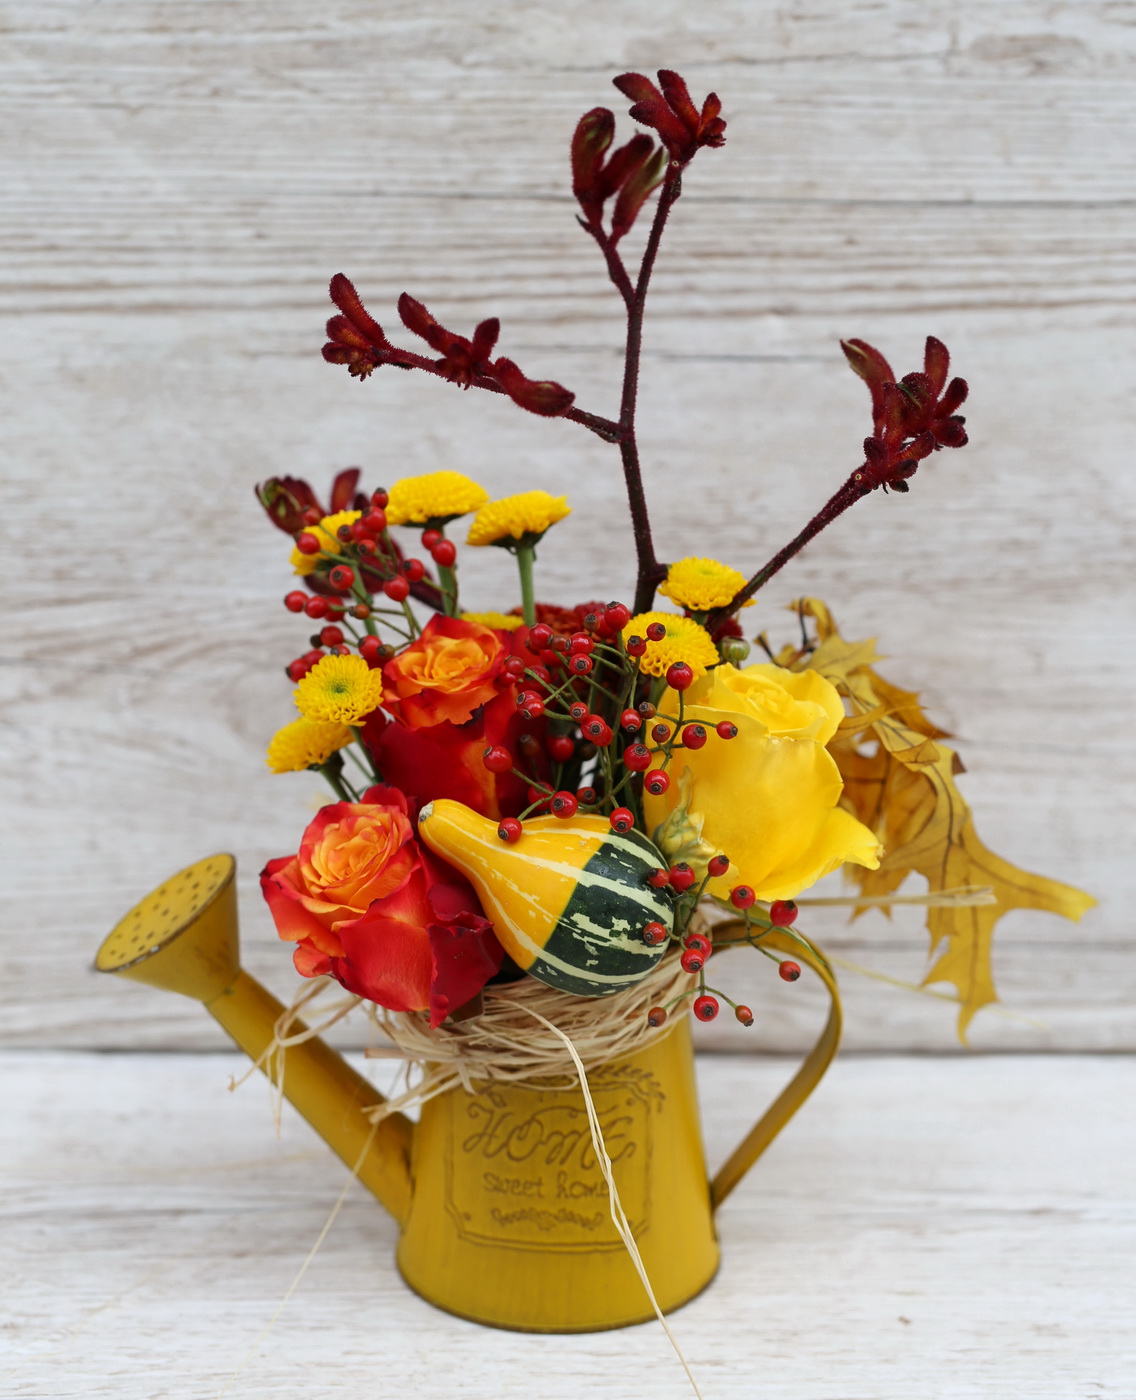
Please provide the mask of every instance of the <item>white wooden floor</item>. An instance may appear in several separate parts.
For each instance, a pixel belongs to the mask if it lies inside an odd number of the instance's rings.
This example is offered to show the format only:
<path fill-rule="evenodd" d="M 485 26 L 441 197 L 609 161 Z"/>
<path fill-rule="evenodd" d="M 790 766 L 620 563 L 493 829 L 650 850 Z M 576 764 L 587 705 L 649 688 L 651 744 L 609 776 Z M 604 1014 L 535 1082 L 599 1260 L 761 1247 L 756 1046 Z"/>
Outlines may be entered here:
<path fill-rule="evenodd" d="M 12 1052 L 0 1057 L 3 1131 L 0 1394 L 6 1397 L 200 1400 L 220 1395 L 316 1400 L 407 1395 L 474 1400 L 690 1395 L 657 1324 L 593 1337 L 534 1337 L 482 1329 L 436 1312 L 404 1289 L 392 1265 L 395 1228 L 371 1199 L 355 1191 L 278 1323 L 226 1391 L 225 1386 L 276 1309 L 341 1189 L 343 1169 L 293 1116 L 276 1142 L 262 1082 L 226 1093 L 236 1056 Z M 710 1290 L 675 1317 L 674 1326 L 708 1400 L 1129 1400 L 1136 1395 L 1136 1059 L 1121 1056 L 847 1057 L 723 1210 L 724 1266 Z M 740 1056 L 704 1056 L 700 1068 L 710 1161 L 720 1160 L 742 1128 L 730 1118 L 739 1103 L 763 1104 L 788 1074 L 789 1061 Z"/>

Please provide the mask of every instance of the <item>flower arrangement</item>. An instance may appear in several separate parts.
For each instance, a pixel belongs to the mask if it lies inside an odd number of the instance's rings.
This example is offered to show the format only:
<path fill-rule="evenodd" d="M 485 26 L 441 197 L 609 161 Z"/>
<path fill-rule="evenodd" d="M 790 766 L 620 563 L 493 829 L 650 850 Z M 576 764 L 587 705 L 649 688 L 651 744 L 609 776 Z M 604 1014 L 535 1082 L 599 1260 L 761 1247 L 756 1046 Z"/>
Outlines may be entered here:
<path fill-rule="evenodd" d="M 572 510 L 568 498 L 529 488 L 497 500 L 459 470 L 433 471 L 362 491 L 356 468 L 337 475 L 325 505 L 305 481 L 274 477 L 256 489 L 271 522 L 290 537 L 296 584 L 284 606 L 319 629 L 305 652 L 286 665 L 298 715 L 270 740 L 267 760 L 274 772 L 320 771 L 336 796 L 306 828 L 296 854 L 268 862 L 261 884 L 277 927 L 303 977 L 330 976 L 358 997 L 394 1012 L 421 1013 L 432 1028 L 478 1016 L 486 984 L 529 977 L 572 996 L 608 997 L 627 992 L 669 957 L 691 976 L 672 999 L 646 1012 L 652 1027 L 689 1005 L 697 1019 L 713 1020 L 725 1002 L 744 1026 L 754 1015 L 706 976 L 715 951 L 744 943 L 771 958 L 787 983 L 800 975 L 800 964 L 771 950 L 789 939 L 811 952 L 795 900 L 821 877 L 843 867 L 861 904 L 888 905 L 910 872 L 925 876 L 933 962 L 925 980 L 953 984 L 960 1004 L 960 1031 L 994 995 L 989 948 L 995 922 L 1010 907 L 1042 908 L 1076 919 L 1093 901 L 1073 888 L 1015 869 L 982 846 L 955 780 L 963 768 L 917 698 L 879 675 L 873 642 L 844 640 L 822 601 L 799 599 L 800 640 L 777 649 L 745 623 L 762 587 L 816 535 L 865 497 L 908 492 L 920 465 L 942 450 L 964 448 L 966 381 L 950 377 L 948 348 L 928 336 L 922 368 L 902 376 L 865 340 L 842 342 L 849 365 L 870 389 L 872 423 L 859 464 L 786 546 L 748 574 L 699 552 L 666 564 L 655 553 L 636 437 L 639 362 L 648 289 L 663 235 L 695 155 L 724 146 L 726 126 L 716 94 L 697 105 L 676 72 L 615 78 L 641 131 L 614 150 L 615 115 L 600 106 L 582 116 L 571 143 L 571 179 L 581 227 L 595 242 L 627 316 L 620 412 L 612 419 L 583 409 L 561 383 L 530 378 L 497 351 L 500 321 L 484 319 L 468 337 L 443 327 L 421 302 L 403 293 L 398 316 L 431 356 L 394 344 L 341 273 L 332 278 L 324 359 L 361 381 L 388 366 L 499 395 L 536 416 L 566 419 L 615 447 L 620 457 L 638 566 L 631 602 L 586 600 L 606 594 L 603 579 L 581 580 L 577 599 L 538 602 L 534 567 L 542 537 Z M 517 594 L 488 614 L 462 611 L 460 573 L 483 547 L 506 549 L 517 562 Z M 637 270 L 625 262 L 623 241 L 653 198 L 655 207 Z M 729 937 L 696 916 L 703 905 L 730 911 Z"/>

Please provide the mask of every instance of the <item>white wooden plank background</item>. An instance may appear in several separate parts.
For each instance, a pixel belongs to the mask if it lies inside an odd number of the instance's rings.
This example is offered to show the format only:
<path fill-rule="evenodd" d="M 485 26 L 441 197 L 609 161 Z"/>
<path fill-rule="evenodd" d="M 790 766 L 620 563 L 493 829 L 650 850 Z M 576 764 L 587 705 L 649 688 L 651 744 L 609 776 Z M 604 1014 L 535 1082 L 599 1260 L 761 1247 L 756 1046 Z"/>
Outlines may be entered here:
<path fill-rule="evenodd" d="M 1136 4 L 1008 0 L 680 4 L 680 0 L 513 5 L 221 2 L 7 0 L 0 57 L 0 280 L 5 636 L 0 673 L 5 767 L 3 1038 L 15 1046 L 190 1047 L 220 1044 L 195 1007 L 97 979 L 88 964 L 103 930 L 155 881 L 210 849 L 231 848 L 241 860 L 248 965 L 285 993 L 291 974 L 254 889 L 263 860 L 294 848 L 314 785 L 263 771 L 263 743 L 290 710 L 281 669 L 304 633 L 278 603 L 288 584 L 281 538 L 259 519 L 251 483 L 275 472 L 313 478 L 358 461 L 371 482 L 446 465 L 471 472 L 493 491 L 569 485 L 576 512 L 541 548 L 541 594 L 566 600 L 625 591 L 631 574 L 614 453 L 581 431 L 402 375 L 358 385 L 318 359 L 328 275 L 348 271 L 381 321 L 405 287 L 458 327 L 500 313 L 503 351 L 577 389 L 584 406 L 614 408 L 619 312 L 567 195 L 567 142 L 577 114 L 600 102 L 622 111 L 610 74 L 671 64 L 723 97 L 730 140 L 696 162 L 664 247 L 646 341 L 642 440 L 661 553 L 712 552 L 744 568 L 768 556 L 850 470 L 867 424 L 863 388 L 841 363 L 838 336 L 866 336 L 907 370 L 929 331 L 946 340 L 971 384 L 972 447 L 925 467 L 908 497 L 866 500 L 768 588 L 757 625 L 786 627 L 779 607 L 801 591 L 821 593 L 851 635 L 877 634 L 896 679 L 924 688 L 937 715 L 958 731 L 981 831 L 1005 855 L 1090 888 L 1102 901 L 1080 928 L 1018 913 L 1004 923 L 995 968 L 1007 1003 L 1040 1025 L 985 1014 L 973 1029 L 979 1048 L 1083 1049 L 1136 1047 L 1136 958 L 1131 922 L 1133 425 L 1136 418 Z M 862 980 L 849 983 L 850 1047 L 950 1049 L 951 1008 Z M 870 917 L 849 930 L 834 918 L 809 925 L 839 955 L 911 979 L 924 967 L 918 921 Z M 749 966 L 738 982 L 767 1008 L 747 1043 L 768 1048 L 803 1044 L 815 1013 L 806 988 L 774 989 Z M 471 605 L 509 602 L 507 560 L 478 560 L 467 569 Z"/>
<path fill-rule="evenodd" d="M 719 1220 L 724 1262 L 712 1286 L 672 1321 L 708 1400 L 1131 1400 L 1136 1369 L 1132 1324 L 1136 1269 L 1133 1115 L 1134 1058 L 1042 1056 L 960 1059 L 867 1057 L 840 1060 L 819 1092 L 725 1205 Z M 281 1140 L 274 1141 L 266 1092 L 256 1080 L 227 1095 L 236 1056 L 104 1055 L 41 1052 L 0 1054 L 7 1133 L 3 1140 L 0 1393 L 15 1400 L 213 1400 L 239 1365 L 279 1305 L 342 1187 L 343 1168 L 289 1111 Z M 396 1228 L 369 1196 L 352 1194 L 298 1290 L 227 1396 L 322 1400 L 406 1394 L 467 1400 L 654 1397 L 681 1400 L 691 1394 L 657 1324 L 599 1335 L 535 1337 L 481 1328 L 437 1312 L 404 1289 L 392 1264 Z M 738 1105 L 766 1101 L 786 1079 L 786 1063 L 747 1056 L 711 1056 L 699 1065 L 710 1162 L 721 1161 L 739 1135 Z"/>

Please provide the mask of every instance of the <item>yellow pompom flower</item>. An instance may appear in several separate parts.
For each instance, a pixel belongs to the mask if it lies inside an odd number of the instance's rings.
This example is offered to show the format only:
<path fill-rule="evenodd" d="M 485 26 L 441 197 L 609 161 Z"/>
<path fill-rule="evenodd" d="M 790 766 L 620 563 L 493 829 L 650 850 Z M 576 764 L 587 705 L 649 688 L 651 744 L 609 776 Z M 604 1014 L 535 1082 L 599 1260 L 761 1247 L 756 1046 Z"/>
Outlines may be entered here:
<path fill-rule="evenodd" d="M 515 631 L 524 625 L 524 619 L 520 615 L 491 612 L 462 612 L 460 616 L 461 620 L 478 624 L 494 630 Z"/>
<path fill-rule="evenodd" d="M 294 693 L 295 702 L 302 715 L 311 720 L 335 721 L 344 725 L 357 725 L 380 704 L 382 697 L 382 672 L 377 669 L 372 670 L 362 657 L 354 655 L 327 655 L 299 683 Z"/>
<path fill-rule="evenodd" d="M 692 619 L 664 612 L 650 612 L 633 616 L 621 632 L 625 643 L 632 635 L 646 638 L 648 626 L 658 623 L 665 627 L 666 635 L 658 641 L 648 641 L 647 650 L 640 660 L 640 668 L 643 673 L 663 677 L 671 665 L 682 661 L 690 666 L 696 679 L 705 675 L 709 668 L 717 665 L 720 659 L 716 648 L 707 630 Z"/>
<path fill-rule="evenodd" d="M 740 669 L 721 664 L 683 694 L 683 720 L 704 725 L 709 741 L 700 749 L 675 748 L 668 771 L 672 781 L 665 795 L 643 794 L 646 829 L 666 846 L 696 835 L 699 843 L 729 857 L 730 870 L 709 882 L 709 893 L 724 899 L 737 884 L 749 885 L 761 900 L 792 898 L 846 862 L 877 869 L 882 848 L 873 831 L 838 806 L 843 788 L 840 770 L 826 747 L 844 717 L 844 706 L 834 686 L 815 671 L 794 672 L 765 662 Z M 679 695 L 668 689 L 660 701 L 661 712 L 678 713 Z M 737 728 L 736 736 L 727 741 L 714 732 L 723 720 Z"/>
<path fill-rule="evenodd" d="M 691 556 L 673 563 L 659 592 L 681 606 L 696 614 L 728 605 L 747 581 L 740 572 L 713 559 Z M 750 599 L 742 606 L 751 606 L 755 600 Z"/>
<path fill-rule="evenodd" d="M 347 725 L 337 721 L 315 720 L 302 716 L 277 731 L 268 747 L 266 762 L 274 773 L 294 772 L 321 766 L 337 751 L 353 741 L 353 734 Z"/>
<path fill-rule="evenodd" d="M 553 524 L 567 516 L 571 511 L 565 496 L 555 497 L 542 490 L 534 490 L 499 499 L 482 506 L 471 523 L 467 543 L 474 546 L 485 546 L 525 540 L 531 545 Z"/>
<path fill-rule="evenodd" d="M 478 509 L 488 500 L 488 494 L 480 485 L 461 473 L 445 470 L 398 479 L 388 491 L 389 499 L 385 510 L 388 522 L 393 525 L 438 525 Z"/>
<path fill-rule="evenodd" d="M 294 547 L 291 556 L 291 562 L 295 573 L 302 576 L 310 575 L 316 568 L 321 559 L 328 555 L 338 555 L 343 547 L 336 533 L 341 526 L 352 524 L 361 518 L 361 511 L 345 510 L 323 517 L 318 525 L 305 528 L 304 533 L 312 534 L 319 540 L 321 548 L 319 554 L 306 554 Z"/>

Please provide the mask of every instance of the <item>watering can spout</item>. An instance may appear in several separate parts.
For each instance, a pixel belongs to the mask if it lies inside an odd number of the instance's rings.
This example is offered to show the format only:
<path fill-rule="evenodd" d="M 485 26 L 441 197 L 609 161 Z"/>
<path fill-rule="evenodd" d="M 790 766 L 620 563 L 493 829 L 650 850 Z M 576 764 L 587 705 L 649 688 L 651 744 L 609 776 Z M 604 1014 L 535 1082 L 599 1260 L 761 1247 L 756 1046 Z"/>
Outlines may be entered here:
<path fill-rule="evenodd" d="M 273 1041 L 275 1025 L 286 1008 L 239 965 L 238 925 L 234 857 L 222 853 L 198 862 L 164 882 L 125 916 L 106 939 L 97 954 L 95 968 L 198 999 L 244 1052 L 268 1071 L 262 1056 Z M 284 1095 L 350 1168 L 358 1167 L 358 1177 L 402 1226 L 409 1215 L 411 1195 L 410 1159 L 413 1124 L 402 1114 L 394 1113 L 381 1120 L 376 1130 L 363 1112 L 385 1102 L 373 1086 L 320 1038 L 313 1038 L 284 1051 Z M 298 1020 L 293 1031 L 305 1029 Z"/>

